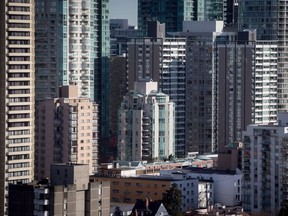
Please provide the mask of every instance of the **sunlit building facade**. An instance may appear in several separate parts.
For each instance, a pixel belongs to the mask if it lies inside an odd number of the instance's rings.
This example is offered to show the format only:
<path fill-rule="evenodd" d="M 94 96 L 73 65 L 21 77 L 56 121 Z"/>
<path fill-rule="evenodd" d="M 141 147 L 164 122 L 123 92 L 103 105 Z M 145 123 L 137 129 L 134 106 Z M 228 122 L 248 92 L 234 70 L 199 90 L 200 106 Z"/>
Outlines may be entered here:
<path fill-rule="evenodd" d="M 6 211 L 7 205 L 8 184 L 20 182 L 27 183 L 33 180 L 34 174 L 34 92 L 34 58 L 35 54 L 34 49 L 34 0 L 6 0 L 1 2 L 0 23 L 0 45 L 1 49 L 0 62 L 1 75 L 0 94 L 1 101 L 0 110 L 0 119 L 1 124 L 0 128 L 1 142 L 0 150 L 1 154 L 0 169 L 0 215 L 8 215 L 8 212 Z"/>
<path fill-rule="evenodd" d="M 120 160 L 129 160 L 127 161 L 144 160 L 153 161 L 162 160 L 169 157 L 169 155 L 175 155 L 175 110 L 174 103 L 169 101 L 169 96 L 158 91 L 157 82 L 148 81 L 148 82 L 143 81 L 141 82 L 135 82 L 135 87 L 133 91 L 130 91 L 124 96 L 123 101 L 119 110 L 118 125 L 118 154 Z"/>

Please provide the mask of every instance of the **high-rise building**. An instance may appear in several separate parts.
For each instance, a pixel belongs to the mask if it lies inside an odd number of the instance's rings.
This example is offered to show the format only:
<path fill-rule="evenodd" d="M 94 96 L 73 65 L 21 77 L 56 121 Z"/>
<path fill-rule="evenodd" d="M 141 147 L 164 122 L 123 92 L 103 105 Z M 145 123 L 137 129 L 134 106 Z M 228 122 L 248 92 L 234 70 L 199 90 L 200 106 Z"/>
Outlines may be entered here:
<path fill-rule="evenodd" d="M 255 124 L 249 125 L 243 135 L 242 171 L 244 176 L 243 181 L 243 206 L 246 211 L 260 212 L 265 211 L 271 212 L 271 215 L 277 214 L 283 204 L 287 202 L 287 193 L 288 183 L 287 179 L 288 149 L 288 136 L 287 131 L 288 113 L 280 113 L 278 117 L 278 124 Z"/>
<path fill-rule="evenodd" d="M 34 58 L 35 54 L 34 49 L 34 0 L 6 0 L 0 2 L 0 46 L 1 50 L 0 59 L 0 83 L 0 134 L 1 145 L 0 150 L 1 154 L 0 169 L 0 215 L 6 215 L 8 191 L 8 183 L 16 183 L 18 182 L 27 183 L 33 180 L 34 172 L 34 85 Z"/>
<path fill-rule="evenodd" d="M 138 0 L 138 26 L 139 30 L 143 32 L 143 36 L 147 36 L 147 26 L 149 21 L 158 21 L 161 23 L 165 23 L 166 32 L 173 32 L 182 31 L 182 21 L 189 21 L 193 20 L 193 0 Z"/>
<path fill-rule="evenodd" d="M 140 32 L 138 33 L 142 36 L 147 36 L 148 21 L 158 21 L 166 24 L 166 32 L 179 32 L 183 30 L 182 25 L 182 21 L 223 21 L 225 25 L 229 25 L 230 26 L 237 23 L 237 19 L 238 13 L 237 14 L 238 5 L 237 0 L 138 0 L 138 25 Z"/>
<path fill-rule="evenodd" d="M 165 37 L 165 25 L 161 24 L 157 21 L 148 22 L 148 28 L 149 38 L 137 38 L 129 39 L 127 43 L 127 76 L 128 88 L 129 90 L 133 89 L 134 82 L 143 80 L 151 79 L 154 81 L 159 83 L 159 89 L 170 97 L 170 101 L 175 102 L 175 153 L 177 157 L 185 157 L 185 83 L 186 75 L 185 77 L 186 45 L 186 39 L 182 37 Z"/>
<path fill-rule="evenodd" d="M 128 90 L 134 90 L 134 81 L 151 80 L 155 82 L 160 82 L 160 76 L 162 68 L 161 69 L 162 59 L 162 54 L 163 38 L 132 38 L 127 41 L 127 81 L 128 87 L 127 85 Z"/>
<path fill-rule="evenodd" d="M 213 87 L 212 83 L 213 81 L 214 59 L 214 44 L 217 35 L 221 34 L 223 27 L 223 21 L 205 21 L 201 22 L 197 21 L 191 21 L 189 22 L 185 22 L 183 26 L 183 32 L 178 34 L 183 37 L 186 37 L 186 85 L 185 92 L 186 106 L 185 129 L 186 135 L 185 137 L 186 153 L 191 152 L 198 151 L 201 153 L 215 152 L 217 149 L 217 144 L 212 142 L 212 132 L 213 124 L 212 126 L 213 112 Z"/>
<path fill-rule="evenodd" d="M 277 41 L 269 41 L 257 40 L 256 34 L 255 30 L 248 30 L 241 32 L 227 32 L 223 30 L 223 21 L 207 21 L 199 22 L 191 21 L 183 23 L 183 32 L 177 35 L 186 36 L 187 41 L 186 48 L 186 126 L 185 130 L 186 134 L 186 152 L 197 151 L 202 153 L 211 152 L 224 151 L 226 146 L 241 141 L 242 132 L 250 123 L 263 123 L 276 122 L 276 115 L 277 109 L 276 105 L 277 73 Z"/>
<path fill-rule="evenodd" d="M 69 163 L 67 162 L 88 164 L 90 174 L 97 172 L 98 156 L 98 106 L 91 99 L 78 97 L 78 86 L 64 86 L 60 88 L 60 98 L 47 99 L 39 103 L 37 127 L 37 131 L 35 151 L 35 176 L 37 180 L 41 180 L 43 178 L 50 178 L 50 165 L 56 163 Z"/>
<path fill-rule="evenodd" d="M 75 215 L 79 216 L 94 215 L 104 216 L 109 215 L 110 209 L 110 183 L 107 181 L 97 181 L 89 180 L 89 166 L 82 164 L 55 164 L 51 166 L 51 180 L 47 179 L 27 184 L 9 185 L 9 215 L 14 216 L 19 215 L 23 216 L 40 215 L 53 215 L 57 216 L 64 215 Z"/>
<path fill-rule="evenodd" d="M 288 2 L 287 0 L 272 0 L 267 2 L 254 0 L 238 0 L 239 5 L 238 8 L 239 12 L 238 23 L 239 30 L 250 29 L 257 29 L 257 40 L 269 40 L 278 41 L 277 45 L 278 45 L 277 51 L 278 53 L 277 59 L 278 89 L 278 110 L 288 110 L 288 75 L 287 77 L 288 69 L 288 47 L 287 40 L 288 42 L 287 25 L 286 26 L 287 19 L 286 12 L 287 14 L 287 8 L 286 6 Z"/>
<path fill-rule="evenodd" d="M 237 24 L 237 19 L 238 15 L 237 10 L 237 0 L 196 0 L 198 1 L 193 1 L 193 20 L 196 21 L 223 21 L 225 25 L 230 26 L 234 24 Z"/>
<path fill-rule="evenodd" d="M 48 97 L 59 97 L 58 87 L 64 85 L 69 85 L 71 82 L 77 84 L 79 91 L 79 96 L 85 97 L 94 98 L 94 79 L 96 67 L 95 63 L 96 55 L 98 49 L 97 38 L 97 28 L 95 28 L 97 19 L 90 19 L 90 16 L 96 17 L 98 6 L 96 2 L 92 0 L 82 1 L 74 1 L 36 0 L 35 10 L 36 22 L 36 41 L 35 45 L 36 53 L 36 100 L 42 100 Z"/>
<path fill-rule="evenodd" d="M 226 146 L 230 145 L 237 141 L 238 143 L 242 138 L 242 133 L 250 123 L 268 123 L 277 121 L 277 109 L 276 105 L 277 101 L 277 43 L 276 41 L 260 41 L 256 40 L 256 30 L 251 31 L 223 33 L 217 37 L 215 47 L 215 62 L 213 83 L 213 138 L 212 142 L 217 144 L 218 151 L 224 150 Z"/>
<path fill-rule="evenodd" d="M 119 110 L 118 125 L 118 151 L 119 159 L 131 161 L 136 160 L 146 160 L 150 161 L 157 160 L 162 160 L 169 157 L 169 155 L 175 155 L 175 110 L 174 103 L 169 100 L 169 96 L 158 91 L 157 82 L 147 82 L 143 81 L 141 82 L 135 82 L 135 86 L 133 91 L 130 91 L 124 96 L 123 101 Z"/>
<path fill-rule="evenodd" d="M 136 38 L 138 35 L 138 31 L 135 26 L 129 26 L 128 23 L 128 19 L 110 19 L 110 56 L 121 56 L 125 54 L 126 53 L 127 43 L 127 38 Z"/>
<path fill-rule="evenodd" d="M 97 46 L 95 54 L 96 59 L 94 59 L 96 63 L 95 70 L 95 76 L 93 77 L 95 81 L 94 90 L 94 101 L 100 105 L 99 114 L 100 112 L 100 128 L 99 132 L 101 144 L 100 148 L 101 154 L 105 154 L 105 152 L 102 152 L 101 146 L 106 145 L 106 141 L 109 136 L 109 94 L 110 88 L 109 79 L 109 75 L 110 51 L 110 41 L 109 18 L 109 0 L 94 0 L 94 4 L 98 7 L 96 8 L 97 14 L 97 19 L 94 23 L 92 28 L 96 31 L 94 34 L 94 38 L 97 42 Z M 91 11 L 96 9 L 89 8 Z M 93 24 L 93 19 L 90 18 L 90 19 Z M 93 37 L 92 33 L 90 37 Z M 92 0 L 89 1 L 92 3 Z"/>
<path fill-rule="evenodd" d="M 180 37 L 167 37 L 163 39 L 162 64 L 162 70 L 159 81 L 160 89 L 165 94 L 169 95 L 170 101 L 175 102 L 175 153 L 177 157 L 184 158 L 185 156 L 185 116 L 186 104 L 185 100 L 186 78 L 186 38 Z"/>
<path fill-rule="evenodd" d="M 193 1 L 193 6 L 194 14 L 193 20 L 198 21 L 214 21 L 218 20 L 219 21 L 224 20 L 224 1 L 222 0 L 200 0 L 196 1 Z"/>
<path fill-rule="evenodd" d="M 109 58 L 110 54 L 109 23 L 109 13 L 108 0 L 85 0 L 81 1 L 75 0 L 68 1 L 48 0 L 35 0 L 36 20 L 36 40 L 35 44 L 36 54 L 36 102 L 46 99 L 47 97 L 52 98 L 59 97 L 58 87 L 75 83 L 78 87 L 78 96 L 92 99 L 100 105 L 99 114 L 100 112 L 100 138 L 108 137 L 109 131 L 109 122 L 108 117 L 109 106 L 108 102 L 109 88 Z"/>

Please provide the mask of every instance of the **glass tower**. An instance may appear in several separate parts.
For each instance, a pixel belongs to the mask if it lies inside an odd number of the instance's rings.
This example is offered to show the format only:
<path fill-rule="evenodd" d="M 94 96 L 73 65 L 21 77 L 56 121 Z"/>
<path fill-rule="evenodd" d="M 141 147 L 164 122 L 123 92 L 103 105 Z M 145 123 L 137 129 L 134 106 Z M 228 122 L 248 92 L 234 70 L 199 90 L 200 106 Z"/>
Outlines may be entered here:
<path fill-rule="evenodd" d="M 97 52 L 97 31 L 95 18 L 98 6 L 95 1 L 76 1 L 36 0 L 36 77 L 36 87 L 37 91 L 36 100 L 46 99 L 46 97 L 58 97 L 58 86 L 73 84 L 78 85 L 79 91 L 79 96 L 85 97 L 94 98 L 95 57 Z"/>
<path fill-rule="evenodd" d="M 108 17 L 109 13 L 108 0 L 69 0 L 65 1 L 51 0 L 35 0 L 36 2 L 36 62 L 36 90 L 37 88 L 36 102 L 51 97 L 59 97 L 58 87 L 65 85 L 78 85 L 78 96 L 81 97 L 93 99 L 96 103 L 100 104 L 100 122 L 101 128 L 99 137 L 104 138 L 108 137 L 109 128 L 108 111 L 109 81 L 109 58 L 110 54 L 109 21 Z"/>
<path fill-rule="evenodd" d="M 147 22 L 152 20 L 156 20 L 161 23 L 165 23 L 166 27 L 166 32 L 173 32 L 182 31 L 182 21 L 188 21 L 193 19 L 193 0 L 138 0 L 138 29 L 143 32 L 145 37 L 147 30 Z"/>
<path fill-rule="evenodd" d="M 201 21 L 206 21 L 223 20 L 223 8 L 224 10 L 223 4 L 223 0 L 214 0 L 210 1 L 204 0 L 197 0 L 199 1 L 194 1 L 194 20 Z"/>

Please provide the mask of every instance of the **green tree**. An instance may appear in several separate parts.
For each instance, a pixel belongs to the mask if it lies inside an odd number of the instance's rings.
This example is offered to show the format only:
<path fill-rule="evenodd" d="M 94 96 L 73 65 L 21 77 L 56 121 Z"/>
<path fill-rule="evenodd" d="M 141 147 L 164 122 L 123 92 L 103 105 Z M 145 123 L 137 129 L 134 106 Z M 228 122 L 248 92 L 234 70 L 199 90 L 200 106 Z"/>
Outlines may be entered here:
<path fill-rule="evenodd" d="M 163 194 L 163 196 L 162 201 L 170 216 L 180 216 L 181 214 L 181 210 L 180 210 L 182 202 L 182 198 L 181 189 L 180 191 L 175 183 L 173 183 L 170 189 L 165 191 L 167 192 Z"/>
<path fill-rule="evenodd" d="M 174 159 L 174 157 L 171 153 L 168 157 L 169 162 L 170 161 L 173 161 Z"/>

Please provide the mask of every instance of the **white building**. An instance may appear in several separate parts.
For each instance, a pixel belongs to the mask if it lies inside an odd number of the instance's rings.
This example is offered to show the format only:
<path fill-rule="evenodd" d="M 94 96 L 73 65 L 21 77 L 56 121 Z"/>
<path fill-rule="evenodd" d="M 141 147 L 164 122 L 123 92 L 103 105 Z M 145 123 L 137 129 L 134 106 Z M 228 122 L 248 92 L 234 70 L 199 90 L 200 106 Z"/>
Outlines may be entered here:
<path fill-rule="evenodd" d="M 178 169 L 178 173 L 182 173 L 186 175 L 186 178 L 194 178 L 205 181 L 213 181 L 213 199 L 210 203 L 213 205 L 215 203 L 220 203 L 225 206 L 232 206 L 239 205 L 241 201 L 242 180 L 242 174 L 239 170 L 235 171 L 227 171 L 207 169 L 195 168 L 187 168 L 185 169 Z M 168 173 L 173 174 L 175 173 L 175 170 L 165 170 L 161 171 L 161 176 Z M 210 186 L 208 186 L 206 190 L 210 190 Z M 203 195 L 202 198 L 203 200 Z"/>
<path fill-rule="evenodd" d="M 174 172 L 170 169 L 171 173 L 164 174 L 159 176 L 144 175 L 138 176 L 142 178 L 155 179 L 170 179 L 172 184 L 176 184 L 178 189 L 181 191 L 182 199 L 181 211 L 184 212 L 190 211 L 194 209 L 207 208 L 211 205 L 213 205 L 214 191 L 213 180 L 198 179 L 190 177 L 188 173 Z"/>
<path fill-rule="evenodd" d="M 168 96 L 158 91 L 157 83 L 152 81 L 148 82 L 142 81 L 144 82 L 135 82 L 134 91 L 129 91 L 124 98 L 119 110 L 118 127 L 118 145 L 119 159 L 131 161 L 134 160 L 148 160 L 148 161 L 167 158 L 170 154 L 174 155 L 175 149 L 174 150 L 175 128 L 174 129 L 175 121 L 175 110 L 174 103 L 170 101 Z"/>
<path fill-rule="evenodd" d="M 248 211 L 266 211 L 277 212 L 280 208 L 283 202 L 287 200 L 287 180 L 287 168 L 288 156 L 287 152 L 288 142 L 288 113 L 280 113 L 278 116 L 278 124 L 258 124 L 249 125 L 243 135 L 243 151 L 242 168 L 244 176 L 243 186 L 243 199 L 244 209 Z"/>
<path fill-rule="evenodd" d="M 257 41 L 256 45 L 255 60 L 255 97 L 254 101 L 255 113 L 254 119 L 256 124 L 263 123 L 277 122 L 277 55 L 278 57 L 277 48 L 277 42 L 273 41 Z"/>

